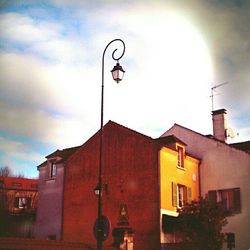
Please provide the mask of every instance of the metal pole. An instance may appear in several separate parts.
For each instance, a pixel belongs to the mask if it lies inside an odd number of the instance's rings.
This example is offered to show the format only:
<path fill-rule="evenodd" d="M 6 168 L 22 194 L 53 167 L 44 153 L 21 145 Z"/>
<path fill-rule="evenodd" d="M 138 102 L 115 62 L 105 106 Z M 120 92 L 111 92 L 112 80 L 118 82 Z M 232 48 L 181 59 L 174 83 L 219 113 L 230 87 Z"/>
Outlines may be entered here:
<path fill-rule="evenodd" d="M 98 199 L 98 220 L 97 241 L 97 250 L 102 250 L 102 244 L 103 238 L 102 240 L 103 235 L 102 210 L 102 178 L 103 158 L 103 125 L 104 105 L 104 61 L 105 53 L 110 44 L 116 41 L 118 41 L 122 43 L 123 47 L 123 51 L 120 57 L 115 57 L 115 53 L 117 49 L 114 50 L 112 54 L 112 58 L 117 61 L 124 55 L 125 51 L 125 43 L 120 39 L 115 39 L 108 43 L 103 52 L 102 59 L 102 75 L 101 96 L 101 116 L 100 137 L 100 149 L 99 154 L 100 152 L 99 159 L 99 171 L 98 186 L 99 190 Z"/>

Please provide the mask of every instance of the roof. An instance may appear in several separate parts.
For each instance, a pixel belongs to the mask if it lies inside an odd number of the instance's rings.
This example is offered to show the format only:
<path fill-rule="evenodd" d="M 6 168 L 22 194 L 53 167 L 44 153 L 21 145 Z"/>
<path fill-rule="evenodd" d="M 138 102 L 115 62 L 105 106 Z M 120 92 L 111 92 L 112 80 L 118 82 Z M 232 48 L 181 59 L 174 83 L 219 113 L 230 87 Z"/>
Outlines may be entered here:
<path fill-rule="evenodd" d="M 242 150 L 246 151 L 250 153 L 250 141 L 244 141 L 246 142 L 242 142 L 234 143 L 230 144 L 231 146 L 239 149 Z"/>
<path fill-rule="evenodd" d="M 47 159 L 58 157 L 60 157 L 60 159 L 56 162 L 59 163 L 66 161 L 76 150 L 80 148 L 80 146 L 76 146 L 76 147 L 67 148 L 62 150 L 58 150 L 58 149 L 52 153 L 46 156 Z M 37 166 L 37 170 L 38 169 L 41 167 L 46 166 L 47 162 L 48 161 L 44 161 L 44 162 Z"/>
<path fill-rule="evenodd" d="M 214 136 L 210 135 L 204 135 L 191 129 L 185 127 L 176 123 L 171 127 L 171 128 L 166 131 L 168 131 L 175 126 L 177 126 L 181 128 L 189 131 L 203 137 L 209 139 L 207 140 L 212 140 L 221 143 L 226 146 L 235 148 L 246 153 L 250 153 L 250 141 L 240 142 L 242 143 L 229 144 L 215 138 Z M 165 131 L 162 136 L 166 133 Z"/>
<path fill-rule="evenodd" d="M 122 125 L 110 120 L 104 125 L 103 129 L 105 130 L 109 127 L 113 128 L 112 127 L 112 126 L 123 130 L 134 135 L 142 137 L 155 143 L 159 143 L 171 147 L 171 144 L 175 143 L 179 143 L 185 145 L 186 147 L 186 144 L 174 135 L 167 136 L 154 139 L 153 138 Z M 57 150 L 50 154 L 46 156 L 47 159 L 59 157 L 61 158 L 56 162 L 59 163 L 64 162 L 68 160 L 68 158 L 72 156 L 77 150 L 78 149 L 83 146 L 90 140 L 100 132 L 100 130 L 98 130 L 95 134 L 90 137 L 87 141 L 86 140 L 82 146 L 80 146 L 74 147 L 61 150 Z M 47 162 L 48 161 L 45 161 L 38 166 L 37 165 L 38 170 L 41 167 L 46 166 Z"/>
<path fill-rule="evenodd" d="M 178 143 L 182 144 L 186 146 L 187 144 L 185 143 L 174 135 L 167 135 L 169 136 L 160 137 L 155 140 L 157 141 L 164 144 L 169 145 L 169 144 Z"/>
<path fill-rule="evenodd" d="M 145 137 L 147 139 L 151 140 L 155 143 L 162 145 L 175 150 L 175 147 L 173 147 L 173 144 L 177 143 L 181 144 L 185 146 L 187 146 L 187 144 L 174 135 L 170 135 L 162 137 L 161 137 L 154 139 L 148 136 L 131 129 L 124 126 L 116 123 L 112 121 L 110 121 L 105 125 L 112 124 L 116 126 L 120 126 L 118 127 L 125 129 L 129 132 L 137 135 Z M 194 158 L 198 160 L 201 160 L 197 157 L 192 155 L 193 154 L 188 153 L 187 155 Z"/>
<path fill-rule="evenodd" d="M 67 148 L 62 150 L 58 150 L 58 149 L 52 153 L 46 156 L 47 160 L 49 158 L 57 157 L 61 157 L 63 160 L 67 160 L 67 158 L 73 154 L 80 146 L 76 146 L 76 147 Z"/>
<path fill-rule="evenodd" d="M 0 188 L 16 190 L 32 190 L 37 191 L 38 187 L 38 179 L 33 179 L 14 177 L 4 176 L 0 176 Z"/>
<path fill-rule="evenodd" d="M 106 125 L 105 123 L 104 130 L 106 126 L 113 125 L 121 128 L 128 131 L 129 132 L 134 134 L 137 135 L 144 137 L 144 138 L 153 140 L 153 138 L 144 134 L 141 133 L 125 126 L 117 123 L 111 120 L 110 119 Z"/>

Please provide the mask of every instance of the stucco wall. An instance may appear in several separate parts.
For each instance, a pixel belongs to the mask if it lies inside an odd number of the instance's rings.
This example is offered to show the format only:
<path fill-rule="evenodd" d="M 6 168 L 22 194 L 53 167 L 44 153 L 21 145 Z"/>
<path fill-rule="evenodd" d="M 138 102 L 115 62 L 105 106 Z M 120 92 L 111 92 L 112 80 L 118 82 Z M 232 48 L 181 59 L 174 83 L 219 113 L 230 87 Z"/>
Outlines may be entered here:
<path fill-rule="evenodd" d="M 173 206 L 172 196 L 173 192 L 172 183 L 180 184 L 185 186 L 191 188 L 191 200 L 197 200 L 199 196 L 199 170 L 198 172 L 199 164 L 199 160 L 189 156 L 185 156 L 184 164 L 184 168 L 177 167 L 178 163 L 178 152 L 169 148 L 163 147 L 160 152 L 160 170 L 161 180 L 160 184 L 161 188 L 161 215 L 166 214 L 174 217 L 178 216 L 177 210 L 177 206 Z M 174 234 L 164 232 L 161 229 L 161 243 L 169 246 L 174 243 L 183 239 Z"/>
<path fill-rule="evenodd" d="M 180 126 L 179 125 L 175 125 L 162 136 L 173 134 L 183 141 L 187 144 L 186 151 L 197 157 L 201 158 L 200 172 L 201 180 L 201 193 L 204 197 L 209 190 L 214 190 L 236 188 L 240 188 L 241 196 L 241 213 L 227 217 L 228 223 L 224 228 L 224 232 L 231 232 L 235 233 L 236 245 L 236 249 L 242 250 L 250 248 L 250 237 L 249 239 L 250 225 L 249 221 L 250 215 L 250 187 L 249 183 L 250 169 L 250 155 L 247 153 L 232 147 L 226 144 L 213 139 L 208 138 L 200 134 Z M 226 244 L 223 248 L 226 249 Z"/>
<path fill-rule="evenodd" d="M 56 240 L 61 239 L 61 232 L 62 210 L 63 184 L 64 168 L 62 164 L 57 164 L 57 168 L 56 177 L 52 179 L 48 179 L 48 170 L 49 165 L 44 166 L 39 168 L 39 176 L 38 199 L 38 205 L 36 221 L 35 228 L 35 238 L 40 239 L 46 239 L 50 236 L 56 236 Z"/>
<path fill-rule="evenodd" d="M 172 205 L 172 182 L 184 185 L 191 188 L 192 200 L 198 199 L 199 195 L 199 183 L 198 168 L 199 162 L 197 159 L 187 156 L 185 158 L 184 165 L 184 169 L 177 167 L 177 152 L 171 149 L 165 147 L 160 150 L 161 182 L 161 209 L 164 209 L 175 212 L 177 211 L 177 207 Z"/>

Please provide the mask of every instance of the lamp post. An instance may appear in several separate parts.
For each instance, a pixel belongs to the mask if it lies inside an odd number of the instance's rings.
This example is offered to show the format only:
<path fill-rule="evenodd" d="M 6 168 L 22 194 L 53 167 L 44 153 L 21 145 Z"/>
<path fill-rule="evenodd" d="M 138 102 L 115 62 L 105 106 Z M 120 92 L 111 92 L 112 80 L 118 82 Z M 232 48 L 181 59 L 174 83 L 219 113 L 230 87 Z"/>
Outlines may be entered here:
<path fill-rule="evenodd" d="M 104 100 L 104 59 L 106 51 L 110 44 L 114 42 L 118 42 L 122 43 L 123 47 L 123 50 L 120 56 L 116 57 L 116 53 L 117 49 L 114 50 L 112 54 L 112 58 L 117 62 L 113 69 L 111 71 L 114 82 L 115 81 L 118 83 L 122 80 L 124 72 L 125 72 L 121 66 L 120 67 L 119 61 L 123 56 L 125 52 L 125 43 L 120 39 L 114 39 L 108 43 L 103 52 L 102 59 L 102 75 L 101 96 L 101 119 L 100 136 L 99 167 L 99 171 L 98 186 L 99 190 L 98 197 L 98 215 L 97 222 L 98 220 L 97 227 L 97 250 L 102 250 L 102 243 L 104 234 L 103 230 L 103 226 L 102 205 L 102 178 L 103 156 L 103 122 L 104 106 L 103 108 Z"/>

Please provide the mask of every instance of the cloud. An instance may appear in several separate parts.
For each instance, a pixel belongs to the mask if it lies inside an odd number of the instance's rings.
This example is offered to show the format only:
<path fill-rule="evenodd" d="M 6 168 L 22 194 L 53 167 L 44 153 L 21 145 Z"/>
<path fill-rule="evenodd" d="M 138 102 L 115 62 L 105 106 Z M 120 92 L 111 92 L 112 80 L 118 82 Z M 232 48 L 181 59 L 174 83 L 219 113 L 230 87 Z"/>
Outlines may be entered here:
<path fill-rule="evenodd" d="M 113 34 L 121 34 L 123 30 L 127 34 L 125 38 L 127 46 L 126 59 L 129 63 L 124 65 L 127 69 L 125 86 L 117 88 L 105 86 L 105 114 L 106 120 L 111 119 L 125 122 L 121 114 L 128 109 L 136 112 L 129 112 L 130 120 L 137 121 L 137 126 L 144 127 L 138 124 L 150 124 L 158 127 L 159 121 L 165 121 L 164 115 L 157 115 L 155 111 L 161 107 L 168 106 L 175 102 L 175 92 L 182 107 L 181 112 L 185 113 L 184 109 L 192 110 L 196 101 L 189 99 L 188 103 L 182 104 L 185 99 L 183 93 L 188 94 L 193 87 L 203 98 L 205 94 L 204 87 L 210 79 L 202 79 L 203 75 L 208 75 L 211 67 L 196 69 L 205 63 L 210 64 L 208 55 L 202 39 L 189 23 L 182 17 L 170 11 L 160 11 L 156 8 L 150 15 L 149 7 L 139 11 L 139 5 L 132 12 L 116 11 L 112 17 L 102 18 L 106 12 L 105 8 L 100 10 L 101 16 L 93 12 L 86 14 L 88 20 L 91 20 L 89 29 L 96 31 L 95 39 L 89 41 L 82 46 L 73 36 L 71 40 L 66 36 L 61 36 L 61 28 L 55 28 L 51 34 L 47 31 L 48 25 L 43 26 L 43 22 L 38 22 L 46 39 L 37 39 L 36 43 L 30 41 L 26 41 L 29 47 L 24 54 L 2 54 L 3 70 L 3 78 L 6 84 L 5 97 L 13 93 L 13 99 L 20 104 L 33 107 L 26 116 L 30 117 L 36 109 L 47 113 L 46 118 L 40 117 L 42 113 L 35 113 L 34 120 L 49 124 L 50 130 L 56 125 L 55 117 L 51 118 L 50 112 L 56 112 L 60 109 L 61 117 L 66 114 L 74 114 L 79 117 L 85 112 L 85 119 L 97 119 L 100 91 L 100 68 L 96 61 L 98 56 L 100 62 L 103 47 Z M 30 31 L 35 30 L 35 20 L 22 16 L 24 21 L 20 22 L 26 24 L 30 27 Z M 172 117 L 171 121 L 177 117 L 173 112 L 164 108 L 165 116 Z M 108 49 L 106 57 L 106 67 L 111 64 L 110 57 L 112 47 Z M 40 55 L 44 55 L 49 61 L 41 61 Z M 86 64 L 87 58 L 94 58 L 91 64 Z M 15 91 L 18 85 L 22 86 L 21 91 Z M 52 27 L 59 27 L 59 24 L 52 22 Z M 109 75 L 107 74 L 104 81 L 108 83 Z M 15 67 L 15 76 L 10 72 Z M 154 113 L 154 119 L 147 114 Z M 79 64 L 69 65 L 74 61 Z M 37 131 L 41 129 L 42 125 L 37 127 Z M 185 82 L 192 82 L 191 86 Z M 192 57 L 192 63 L 188 62 Z M 81 16 L 78 16 L 81 23 Z M 159 97 L 154 99 L 154 95 Z M 195 46 L 196 50 L 191 49 Z M 156 65 L 152 66 L 153 61 Z"/>
<path fill-rule="evenodd" d="M 116 1 L 105 1 L 101 3 L 94 1 L 48 1 L 44 6 L 30 2 L 25 7 L 0 14 L 0 31 L 2 39 L 0 58 L 0 73 L 1 77 L 0 94 L 0 116 L 1 120 L 0 131 L 25 138 L 16 141 L 25 144 L 28 138 L 47 145 L 49 149 L 69 147 L 81 144 L 99 129 L 100 119 L 101 75 L 101 59 L 103 51 L 108 42 L 115 38 L 122 38 L 126 44 L 125 56 L 119 61 L 126 71 L 124 80 L 118 85 L 112 81 L 109 71 L 115 63 L 110 56 L 116 47 L 119 54 L 121 50 L 120 44 L 112 44 L 105 53 L 105 70 L 104 121 L 113 120 L 153 137 L 159 136 L 175 122 L 202 133 L 211 133 L 211 101 L 209 97 L 212 86 L 228 80 L 229 84 L 217 91 L 222 96 L 215 96 L 216 108 L 227 108 L 233 124 L 242 131 L 245 139 L 249 132 L 247 119 L 241 119 L 244 115 L 249 117 L 249 56 L 250 36 L 245 23 L 249 23 L 249 8 L 230 5 L 212 4 L 207 1 L 193 1 L 188 3 L 180 1 L 136 1 L 127 1 L 120 3 Z M 20 160 L 24 154 L 18 156 L 18 147 L 13 147 L 13 151 Z M 23 6 L 19 2 L 16 6 Z"/>
<path fill-rule="evenodd" d="M 217 91 L 222 95 L 217 98 L 219 107 L 223 106 L 234 112 L 242 108 L 246 114 L 250 115 L 249 83 L 249 70 L 250 64 L 249 60 L 250 54 L 250 34 L 248 31 L 248 24 L 250 21 L 250 1 L 244 1 L 239 2 L 235 1 L 232 1 L 212 3 L 207 1 L 200 5 L 196 5 L 196 11 L 192 13 L 198 27 L 203 31 L 203 35 L 206 39 L 207 43 L 211 49 L 211 55 L 214 65 L 215 72 L 213 85 L 223 82 L 228 80 L 229 84 Z"/>
<path fill-rule="evenodd" d="M 58 34 L 62 31 L 62 26 L 59 24 L 48 22 L 45 21 L 41 22 L 26 15 L 17 13 L 2 13 L 0 16 L 0 30 L 2 39 L 6 39 L 15 42 L 27 43 L 31 43 L 43 41 L 47 41 L 48 39 L 57 38 Z"/>
<path fill-rule="evenodd" d="M 5 133 L 12 134 L 16 136 L 20 136 L 24 138 L 32 138 L 32 140 L 56 147 L 62 148 L 63 147 L 68 147 L 78 145 L 83 143 L 84 138 L 87 139 L 89 135 L 87 131 L 91 130 L 94 133 L 93 129 L 91 129 L 91 125 L 87 117 L 81 116 L 74 116 L 74 118 L 61 115 L 54 114 L 48 113 L 44 111 L 20 106 L 21 107 L 14 107 L 8 106 L 0 102 L 3 112 L 0 112 L 0 117 L 1 121 L 0 127 L 0 131 L 5 131 Z M 97 127 L 92 125 L 92 127 L 97 128 Z"/>
<path fill-rule="evenodd" d="M 24 145 L 26 144 L 20 141 L 12 140 L 5 139 L 7 138 L 0 137 L 0 150 L 3 151 L 9 152 L 8 155 L 8 157 L 5 156 L 5 158 L 9 158 L 10 159 L 14 158 L 18 158 L 23 160 L 34 161 L 38 162 L 42 160 L 43 156 L 37 153 L 30 153 L 30 148 L 29 150 L 28 145 Z"/>

